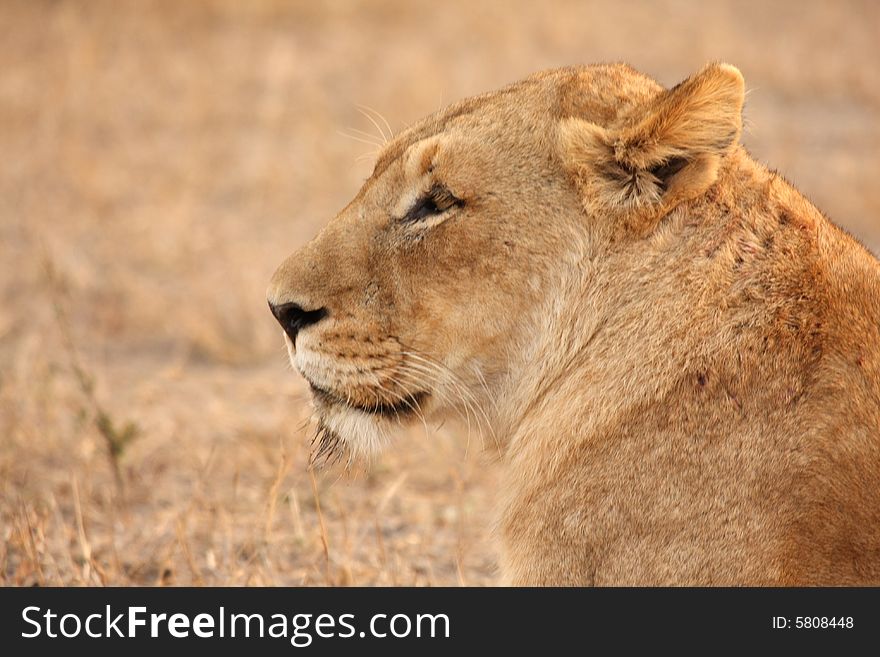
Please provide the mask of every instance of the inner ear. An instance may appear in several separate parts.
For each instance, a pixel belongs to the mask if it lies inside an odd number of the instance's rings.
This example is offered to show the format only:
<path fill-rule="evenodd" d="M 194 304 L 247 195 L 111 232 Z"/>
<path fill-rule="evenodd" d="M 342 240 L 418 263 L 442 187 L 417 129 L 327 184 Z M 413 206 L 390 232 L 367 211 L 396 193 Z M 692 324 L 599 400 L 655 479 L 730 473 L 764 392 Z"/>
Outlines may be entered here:
<path fill-rule="evenodd" d="M 664 194 L 669 188 L 673 177 L 689 164 L 689 159 L 684 157 L 674 157 L 662 163 L 648 169 L 648 170 L 657 180 L 658 187 Z"/>
<path fill-rule="evenodd" d="M 615 132 L 613 140 L 615 160 L 635 169 L 648 170 L 669 165 L 682 158 L 689 160 L 702 154 L 723 155 L 735 146 L 741 133 L 744 86 L 742 75 L 732 65 L 712 64 L 668 91 L 663 91 L 645 105 L 637 108 L 626 118 L 623 126 Z"/>
<path fill-rule="evenodd" d="M 742 75 L 732 66 L 714 63 L 675 87 L 658 93 L 606 127 L 575 117 L 564 118 L 559 124 L 558 137 L 565 167 L 572 173 L 587 213 L 617 218 L 620 224 L 638 232 L 648 230 L 676 206 L 705 192 L 717 179 L 722 162 L 737 146 L 741 131 L 744 88 Z"/>

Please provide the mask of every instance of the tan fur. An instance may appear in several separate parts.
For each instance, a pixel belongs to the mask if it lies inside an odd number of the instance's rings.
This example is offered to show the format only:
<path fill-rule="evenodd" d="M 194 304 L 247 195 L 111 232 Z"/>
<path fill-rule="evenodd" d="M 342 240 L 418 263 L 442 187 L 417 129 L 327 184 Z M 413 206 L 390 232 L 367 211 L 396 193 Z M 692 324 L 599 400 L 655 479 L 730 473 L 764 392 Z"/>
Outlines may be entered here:
<path fill-rule="evenodd" d="M 402 412 L 400 423 L 458 415 L 501 445 L 505 475 L 500 522 L 502 581 L 513 584 L 880 584 L 880 264 L 779 176 L 753 161 L 739 144 L 744 87 L 740 72 L 728 65 L 711 65 L 669 91 L 623 64 L 565 69 L 538 74 L 510 87 L 456 104 L 404 131 L 387 146 L 359 194 L 309 245 L 282 264 L 270 284 L 269 302 L 327 308 L 328 317 L 300 332 L 290 357 L 305 377 L 334 396 L 315 399 L 326 446 L 364 454 L 382 444 L 399 419 L 369 413 L 370 404 L 398 404 L 420 391 L 417 413 Z M 439 183 L 463 203 L 436 215 L 401 221 L 425 193 Z"/>

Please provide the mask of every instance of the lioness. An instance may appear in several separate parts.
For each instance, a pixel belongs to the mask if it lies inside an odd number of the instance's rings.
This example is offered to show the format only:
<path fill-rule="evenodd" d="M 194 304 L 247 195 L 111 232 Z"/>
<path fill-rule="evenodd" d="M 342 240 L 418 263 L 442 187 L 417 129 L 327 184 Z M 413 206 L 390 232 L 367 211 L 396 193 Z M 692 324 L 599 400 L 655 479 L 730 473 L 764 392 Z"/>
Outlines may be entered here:
<path fill-rule="evenodd" d="M 500 524 L 502 580 L 514 585 L 734 585 L 880 584 L 880 263 L 777 174 L 754 161 L 739 143 L 745 83 L 731 65 L 713 64 L 669 90 L 625 65 L 600 65 L 542 72 L 499 91 L 460 102 L 404 130 L 382 150 L 373 173 L 353 200 L 313 241 L 281 264 L 269 285 L 268 303 L 284 329 L 292 362 L 311 385 L 320 431 L 317 451 L 365 454 L 379 448 L 395 425 L 451 414 L 463 415 L 500 443 L 505 473 Z"/>

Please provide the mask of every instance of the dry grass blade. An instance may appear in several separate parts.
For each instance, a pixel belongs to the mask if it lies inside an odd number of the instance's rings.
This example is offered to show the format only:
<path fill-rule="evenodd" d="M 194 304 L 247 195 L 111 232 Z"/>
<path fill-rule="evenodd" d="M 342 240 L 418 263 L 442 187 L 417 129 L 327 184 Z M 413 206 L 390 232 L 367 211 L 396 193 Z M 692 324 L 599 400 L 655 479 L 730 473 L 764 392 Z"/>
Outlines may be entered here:
<path fill-rule="evenodd" d="M 121 427 L 116 424 L 106 409 L 99 403 L 95 390 L 95 378 L 84 366 L 74 341 L 71 321 L 65 305 L 64 288 L 60 274 L 44 240 L 40 240 L 43 256 L 43 266 L 56 322 L 61 338 L 61 344 L 68 359 L 70 369 L 87 404 L 95 427 L 104 440 L 109 463 L 112 469 L 118 493 L 124 500 L 125 494 L 125 485 L 120 462 L 123 454 L 127 448 L 138 436 L 140 430 L 134 422 L 128 421 L 124 422 Z"/>
<path fill-rule="evenodd" d="M 289 471 L 293 460 L 285 448 L 282 440 L 279 446 L 280 458 L 275 476 L 270 487 L 267 498 L 263 538 L 265 545 L 269 545 L 271 541 L 271 532 L 274 521 L 279 491 L 282 483 L 285 477 Z"/>
<path fill-rule="evenodd" d="M 323 513 L 321 509 L 320 497 L 314 471 L 310 469 L 309 473 L 318 521 L 319 521 L 320 537 L 324 557 L 326 581 L 327 585 L 333 586 L 334 582 L 331 572 L 331 567 L 329 545 L 326 526 Z"/>
<path fill-rule="evenodd" d="M 82 578 L 84 583 L 88 584 L 91 579 L 91 575 L 94 571 L 92 556 L 92 548 L 87 536 L 84 522 L 78 482 L 75 476 L 71 476 L 71 485 L 73 493 L 73 498 L 77 532 L 77 537 L 81 555 L 82 569 Z"/>
<path fill-rule="evenodd" d="M 204 585 L 204 581 L 201 569 L 194 558 L 190 545 L 187 529 L 186 517 L 181 517 L 176 524 L 176 531 L 177 541 L 183 553 L 186 562 L 189 568 L 191 575 L 194 584 L 198 586 Z"/>

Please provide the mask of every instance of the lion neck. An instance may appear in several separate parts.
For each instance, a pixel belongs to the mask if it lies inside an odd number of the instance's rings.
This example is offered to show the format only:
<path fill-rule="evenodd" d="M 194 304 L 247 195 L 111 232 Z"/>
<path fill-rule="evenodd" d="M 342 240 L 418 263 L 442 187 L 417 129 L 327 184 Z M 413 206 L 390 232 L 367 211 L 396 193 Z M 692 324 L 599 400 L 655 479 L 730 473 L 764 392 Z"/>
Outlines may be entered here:
<path fill-rule="evenodd" d="M 772 176 L 743 155 L 731 162 L 715 187 L 705 196 L 674 209 L 647 237 L 616 244 L 593 255 L 581 248 L 578 266 L 569 268 L 552 286 L 538 320 L 547 331 L 534 333 L 542 336 L 522 350 L 523 358 L 511 372 L 496 433 L 508 437 L 507 457 L 515 461 L 520 453 L 535 448 L 552 455 L 562 443 L 588 440 L 595 435 L 606 435 L 608 426 L 622 426 L 618 420 L 644 404 L 674 402 L 675 388 L 683 376 L 695 375 L 711 363 L 733 363 L 742 358 L 743 339 L 727 340 L 742 325 L 767 323 L 769 309 L 780 305 L 766 296 L 760 304 L 749 299 L 751 282 L 768 278 L 768 262 L 758 256 L 758 245 L 777 229 L 774 212 L 767 204 L 766 186 L 773 184 Z M 736 202 L 736 198 L 752 195 L 753 207 Z"/>

